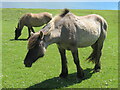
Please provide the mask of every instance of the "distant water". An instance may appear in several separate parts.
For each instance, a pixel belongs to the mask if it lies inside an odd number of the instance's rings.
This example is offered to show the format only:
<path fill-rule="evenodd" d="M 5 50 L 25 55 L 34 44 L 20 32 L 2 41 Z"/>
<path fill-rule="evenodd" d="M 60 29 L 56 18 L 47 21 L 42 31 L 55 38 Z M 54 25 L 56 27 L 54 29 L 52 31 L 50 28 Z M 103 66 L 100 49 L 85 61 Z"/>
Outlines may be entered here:
<path fill-rule="evenodd" d="M 118 3 L 116 2 L 3 2 L 2 4 L 2 8 L 37 8 L 52 9 L 61 9 L 65 8 L 72 9 L 89 9 L 104 10 L 118 10 Z"/>

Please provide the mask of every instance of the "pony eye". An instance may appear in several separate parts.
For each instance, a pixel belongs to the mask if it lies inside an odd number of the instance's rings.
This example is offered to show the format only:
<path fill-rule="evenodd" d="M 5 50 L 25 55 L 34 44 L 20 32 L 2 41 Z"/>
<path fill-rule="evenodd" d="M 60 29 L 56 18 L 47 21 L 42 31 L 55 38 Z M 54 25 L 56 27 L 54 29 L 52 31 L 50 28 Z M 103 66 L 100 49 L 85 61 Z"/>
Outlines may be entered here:
<path fill-rule="evenodd" d="M 40 46 L 42 46 L 41 42 L 39 45 Z"/>

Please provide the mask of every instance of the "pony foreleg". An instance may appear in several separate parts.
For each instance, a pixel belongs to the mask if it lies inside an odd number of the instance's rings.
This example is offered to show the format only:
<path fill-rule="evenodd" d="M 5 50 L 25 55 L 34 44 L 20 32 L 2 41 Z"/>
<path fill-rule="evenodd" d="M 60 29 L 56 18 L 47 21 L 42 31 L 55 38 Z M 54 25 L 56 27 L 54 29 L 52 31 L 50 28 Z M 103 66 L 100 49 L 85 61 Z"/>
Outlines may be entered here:
<path fill-rule="evenodd" d="M 79 78 L 83 78 L 84 77 L 84 73 L 82 68 L 81 67 L 79 62 L 78 49 L 74 50 L 73 49 L 72 53 L 74 60 L 75 65 L 76 63 L 77 73 L 77 77 Z"/>
<path fill-rule="evenodd" d="M 26 39 L 29 39 L 31 35 L 31 31 L 29 30 L 32 29 L 28 27 L 28 38 Z"/>
<path fill-rule="evenodd" d="M 61 61 L 62 67 L 61 74 L 58 76 L 63 78 L 67 77 L 68 73 L 67 62 L 66 53 L 65 49 L 58 47 L 59 52 L 61 56 Z"/>
<path fill-rule="evenodd" d="M 31 27 L 32 32 L 35 33 L 34 29 Z"/>

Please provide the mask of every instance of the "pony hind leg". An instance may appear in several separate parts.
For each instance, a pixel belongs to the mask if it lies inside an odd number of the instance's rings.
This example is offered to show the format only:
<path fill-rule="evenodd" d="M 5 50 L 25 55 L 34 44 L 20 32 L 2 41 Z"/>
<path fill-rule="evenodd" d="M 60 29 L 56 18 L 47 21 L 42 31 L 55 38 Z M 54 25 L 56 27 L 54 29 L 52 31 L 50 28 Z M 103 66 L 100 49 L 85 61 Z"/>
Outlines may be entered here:
<path fill-rule="evenodd" d="M 31 32 L 35 33 L 34 29 L 32 27 L 28 27 L 28 38 L 26 39 L 29 39 L 31 35 Z"/>
<path fill-rule="evenodd" d="M 100 58 L 102 53 L 98 46 L 98 42 L 97 42 L 91 46 L 93 50 L 89 57 L 86 59 L 90 61 L 88 62 L 92 62 L 95 63 L 94 72 L 99 72 L 101 68 L 100 62 Z"/>
<path fill-rule="evenodd" d="M 91 46 L 93 50 L 93 51 L 89 57 L 86 59 L 93 62 L 94 64 L 95 62 L 94 72 L 99 72 L 101 68 L 100 60 L 102 53 L 103 44 L 105 39 L 106 33 L 102 33 L 99 38 L 96 42 L 96 43 Z"/>
<path fill-rule="evenodd" d="M 31 35 L 31 31 L 29 30 L 32 28 L 28 27 L 28 38 L 26 39 L 29 39 Z"/>
<path fill-rule="evenodd" d="M 90 55 L 86 60 L 90 60 L 88 61 L 91 62 L 95 63 L 96 59 L 95 61 L 96 57 L 96 51 L 97 53 L 96 45 L 95 44 L 91 46 L 93 50 L 91 54 Z"/>
<path fill-rule="evenodd" d="M 86 59 L 95 63 L 94 72 L 99 72 L 101 68 L 100 60 L 102 53 L 103 44 L 106 37 L 106 33 L 107 33 L 106 29 L 108 28 L 104 27 L 101 27 L 101 32 L 100 36 L 96 42 L 96 43 L 91 46 L 93 50 L 93 51 L 89 57 Z"/>
<path fill-rule="evenodd" d="M 34 29 L 31 27 L 32 32 L 35 33 Z"/>

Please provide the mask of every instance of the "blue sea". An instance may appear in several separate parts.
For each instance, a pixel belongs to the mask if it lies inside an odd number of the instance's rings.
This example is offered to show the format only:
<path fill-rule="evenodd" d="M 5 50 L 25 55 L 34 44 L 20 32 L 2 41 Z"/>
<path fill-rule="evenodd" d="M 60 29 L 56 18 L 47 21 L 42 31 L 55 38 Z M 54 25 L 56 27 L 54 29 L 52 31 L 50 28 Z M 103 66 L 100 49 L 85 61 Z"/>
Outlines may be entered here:
<path fill-rule="evenodd" d="M 118 10 L 118 2 L 2 2 L 2 8 L 36 8 L 51 9 L 61 9 L 65 8 L 72 9 L 89 9 L 104 10 Z"/>

